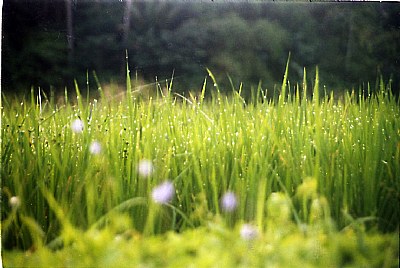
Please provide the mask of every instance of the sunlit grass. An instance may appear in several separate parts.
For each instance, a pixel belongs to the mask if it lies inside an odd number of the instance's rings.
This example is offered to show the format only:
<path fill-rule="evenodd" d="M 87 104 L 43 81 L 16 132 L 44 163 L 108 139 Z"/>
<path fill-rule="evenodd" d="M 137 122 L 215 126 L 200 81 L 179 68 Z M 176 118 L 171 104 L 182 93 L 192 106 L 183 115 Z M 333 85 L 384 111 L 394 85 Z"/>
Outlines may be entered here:
<path fill-rule="evenodd" d="M 2 196 L 2 249 L 38 249 L 37 257 L 25 259 L 17 253 L 5 256 L 5 263 L 39 265 L 59 261 L 64 265 L 107 265 L 121 258 L 133 258 L 138 264 L 184 266 L 191 257 L 201 265 L 222 263 L 225 267 L 268 264 L 285 267 L 293 256 L 300 267 L 303 262 L 317 266 L 326 263 L 341 266 L 374 262 L 376 266 L 395 266 L 398 252 L 397 235 L 379 235 L 374 232 L 397 232 L 400 218 L 400 110 L 398 102 L 383 81 L 378 92 L 349 92 L 341 98 L 320 93 L 317 74 L 313 90 L 307 93 L 307 83 L 290 90 L 286 73 L 279 98 L 275 101 L 264 98 L 265 91 L 258 89 L 252 101 L 243 100 L 239 89 L 228 96 L 220 93 L 217 82 L 210 71 L 211 88 L 205 82 L 199 98 L 171 93 L 172 83 L 157 97 L 141 100 L 133 93 L 128 75 L 126 98 L 119 102 L 111 98 L 83 99 L 76 84 L 77 99 L 62 105 L 38 92 L 32 92 L 30 99 L 14 100 L 3 96 L 1 160 Z M 311 256 L 317 244 L 321 246 L 319 257 Z M 48 250 L 64 248 L 59 255 Z M 205 98 L 206 87 L 212 97 Z M 212 253 L 203 260 L 205 252 Z"/>

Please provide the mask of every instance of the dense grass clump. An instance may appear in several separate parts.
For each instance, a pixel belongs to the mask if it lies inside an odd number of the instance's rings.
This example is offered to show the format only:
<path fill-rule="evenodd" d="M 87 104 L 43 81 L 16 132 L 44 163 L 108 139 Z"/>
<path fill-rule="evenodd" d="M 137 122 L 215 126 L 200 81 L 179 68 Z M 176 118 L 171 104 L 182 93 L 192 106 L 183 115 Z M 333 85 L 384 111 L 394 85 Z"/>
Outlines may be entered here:
<path fill-rule="evenodd" d="M 66 266 L 85 265 L 110 265 L 121 258 L 135 259 L 131 263 L 165 266 L 185 266 L 190 260 L 206 266 L 219 263 L 228 267 L 268 264 L 286 266 L 293 257 L 299 266 L 305 263 L 317 266 L 327 263 L 340 266 L 353 265 L 394 266 L 398 265 L 398 236 L 382 233 L 398 232 L 400 213 L 400 110 L 398 102 L 382 82 L 380 92 L 367 92 L 367 96 L 351 92 L 338 99 L 332 94 L 319 97 L 318 77 L 310 97 L 305 82 L 301 89 L 297 86 L 294 94 L 287 94 L 286 74 L 280 96 L 277 100 L 266 100 L 264 91 L 258 90 L 251 101 L 245 101 L 238 90 L 230 96 L 222 95 L 214 78 L 210 72 L 214 85 L 210 99 L 204 99 L 206 82 L 200 95 L 187 97 L 171 93 L 171 85 L 157 97 L 141 100 L 132 92 L 129 77 L 126 98 L 117 102 L 114 98 L 83 99 L 78 88 L 76 101 L 70 102 L 65 96 L 65 104 L 57 104 L 53 98 L 47 98 L 40 92 L 20 101 L 11 100 L 3 96 L 1 160 L 2 196 L 2 249 L 38 250 L 31 258 L 7 250 L 4 261 L 12 265 L 44 265 L 58 261 Z"/>

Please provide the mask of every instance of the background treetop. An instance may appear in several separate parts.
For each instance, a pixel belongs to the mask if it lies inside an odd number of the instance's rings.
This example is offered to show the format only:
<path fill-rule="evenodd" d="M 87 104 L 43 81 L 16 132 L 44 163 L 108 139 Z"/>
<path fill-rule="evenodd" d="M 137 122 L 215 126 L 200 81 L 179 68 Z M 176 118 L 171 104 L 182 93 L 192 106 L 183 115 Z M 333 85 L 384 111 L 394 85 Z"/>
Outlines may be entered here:
<path fill-rule="evenodd" d="M 87 73 L 95 71 L 102 82 L 116 81 L 121 83 L 125 78 L 125 51 L 129 52 L 129 66 L 147 81 L 154 82 L 156 76 L 162 79 L 169 78 L 174 72 L 174 90 L 185 91 L 201 87 L 207 68 L 211 69 L 225 89 L 230 89 L 227 74 L 231 77 L 235 87 L 242 81 L 246 90 L 262 81 L 263 87 L 271 88 L 281 82 L 288 53 L 292 52 L 289 73 L 291 81 L 299 81 L 303 74 L 303 66 L 312 72 L 318 65 L 322 83 L 333 89 L 357 88 L 368 82 L 374 85 L 376 78 L 382 74 L 385 79 L 394 79 L 394 90 L 398 90 L 400 77 L 400 5 L 387 3 L 357 4 L 313 4 L 239 3 L 161 2 L 124 1 L 29 1 L 7 0 L 3 5 L 2 88 L 8 91 L 27 91 L 31 86 L 60 89 L 72 86 L 74 78 L 81 83 L 85 82 Z"/>

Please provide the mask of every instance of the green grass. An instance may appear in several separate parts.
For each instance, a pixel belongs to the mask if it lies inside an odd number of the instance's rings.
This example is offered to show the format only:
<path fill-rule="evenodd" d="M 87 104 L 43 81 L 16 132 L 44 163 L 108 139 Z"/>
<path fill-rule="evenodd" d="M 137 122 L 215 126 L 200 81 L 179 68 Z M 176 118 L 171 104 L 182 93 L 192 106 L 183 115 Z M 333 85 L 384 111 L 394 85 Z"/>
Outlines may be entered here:
<path fill-rule="evenodd" d="M 82 97 L 77 85 L 77 99 L 70 102 L 66 97 L 65 104 L 57 104 L 53 97 L 48 98 L 41 92 L 32 92 L 30 99 L 14 100 L 3 96 L 1 158 L 2 198 L 1 207 L 3 260 L 6 266 L 45 266 L 56 263 L 60 266 L 111 266 L 116 263 L 127 266 L 138 265 L 184 267 L 193 262 L 198 266 L 241 267 L 275 265 L 279 267 L 296 266 L 351 266 L 398 267 L 398 243 L 400 180 L 400 104 L 390 92 L 390 87 L 381 82 L 379 91 L 372 93 L 368 87 L 366 97 L 352 91 L 339 98 L 320 93 L 317 74 L 313 90 L 307 90 L 307 84 L 290 88 L 286 71 L 280 96 L 275 100 L 267 100 L 265 91 L 258 89 L 250 101 L 243 100 L 240 89 L 227 96 L 221 93 L 211 72 L 212 86 L 205 84 L 198 98 L 171 93 L 172 82 L 163 93 L 157 84 L 157 96 L 143 101 L 133 89 L 128 75 L 126 97 L 122 101 L 106 98 L 99 87 L 99 101 Z M 176 187 L 173 199 L 164 205 L 152 201 L 152 189 L 168 179 Z M 224 211 L 220 199 L 228 190 L 237 196 L 238 205 L 233 212 Z M 247 240 L 240 237 L 240 228 L 246 223 L 252 224 L 259 234 Z M 138 167 L 142 159 L 150 160 L 154 168 L 148 177 L 139 174 Z M 84 125 L 82 133 L 75 133 L 70 126 L 75 119 L 81 119 Z M 92 141 L 101 143 L 101 153 L 91 153 Z M 17 196 L 20 204 L 12 205 L 11 198 Z M 204 99 L 206 88 L 210 97 Z"/>

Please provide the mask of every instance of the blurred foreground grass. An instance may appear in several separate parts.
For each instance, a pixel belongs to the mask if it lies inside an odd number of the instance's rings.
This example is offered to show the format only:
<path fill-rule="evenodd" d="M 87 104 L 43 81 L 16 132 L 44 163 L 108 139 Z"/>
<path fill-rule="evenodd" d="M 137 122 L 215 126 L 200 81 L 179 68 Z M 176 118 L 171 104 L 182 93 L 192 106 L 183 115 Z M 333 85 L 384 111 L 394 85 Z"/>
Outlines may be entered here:
<path fill-rule="evenodd" d="M 210 99 L 204 99 L 207 79 L 199 96 L 172 94 L 170 83 L 163 92 L 159 86 L 160 96 L 143 100 L 132 91 L 129 76 L 126 95 L 122 100 L 105 97 L 100 88 L 100 101 L 82 98 L 77 85 L 77 100 L 72 104 L 65 95 L 65 103 L 59 104 L 53 98 L 32 92 L 30 99 L 11 100 L 2 95 L 2 123 L 1 164 L 2 191 L 1 216 L 3 260 L 5 267 L 19 266 L 169 267 L 253 267 L 398 267 L 399 246 L 398 241 L 400 181 L 400 112 L 398 100 L 382 81 L 378 92 L 350 92 L 338 99 L 331 95 L 320 96 L 318 72 L 311 95 L 305 83 L 288 94 L 287 71 L 280 95 L 275 101 L 266 99 L 266 92 L 260 89 L 247 101 L 242 98 L 239 89 L 228 96 L 221 94 L 214 76 L 210 73 L 213 85 Z"/>
<path fill-rule="evenodd" d="M 399 242 L 398 235 L 367 234 L 361 230 L 350 227 L 340 232 L 322 233 L 317 226 L 312 226 L 307 234 L 299 231 L 293 223 L 277 226 L 251 240 L 243 239 L 238 229 L 230 229 L 216 222 L 208 225 L 181 233 L 169 232 L 162 235 L 150 237 L 144 237 L 138 233 L 128 231 L 122 234 L 116 235 L 109 228 L 101 231 L 85 233 L 81 235 L 80 240 L 61 250 L 54 252 L 45 247 L 41 248 L 34 252 L 3 252 L 4 267 L 399 267 Z"/>

